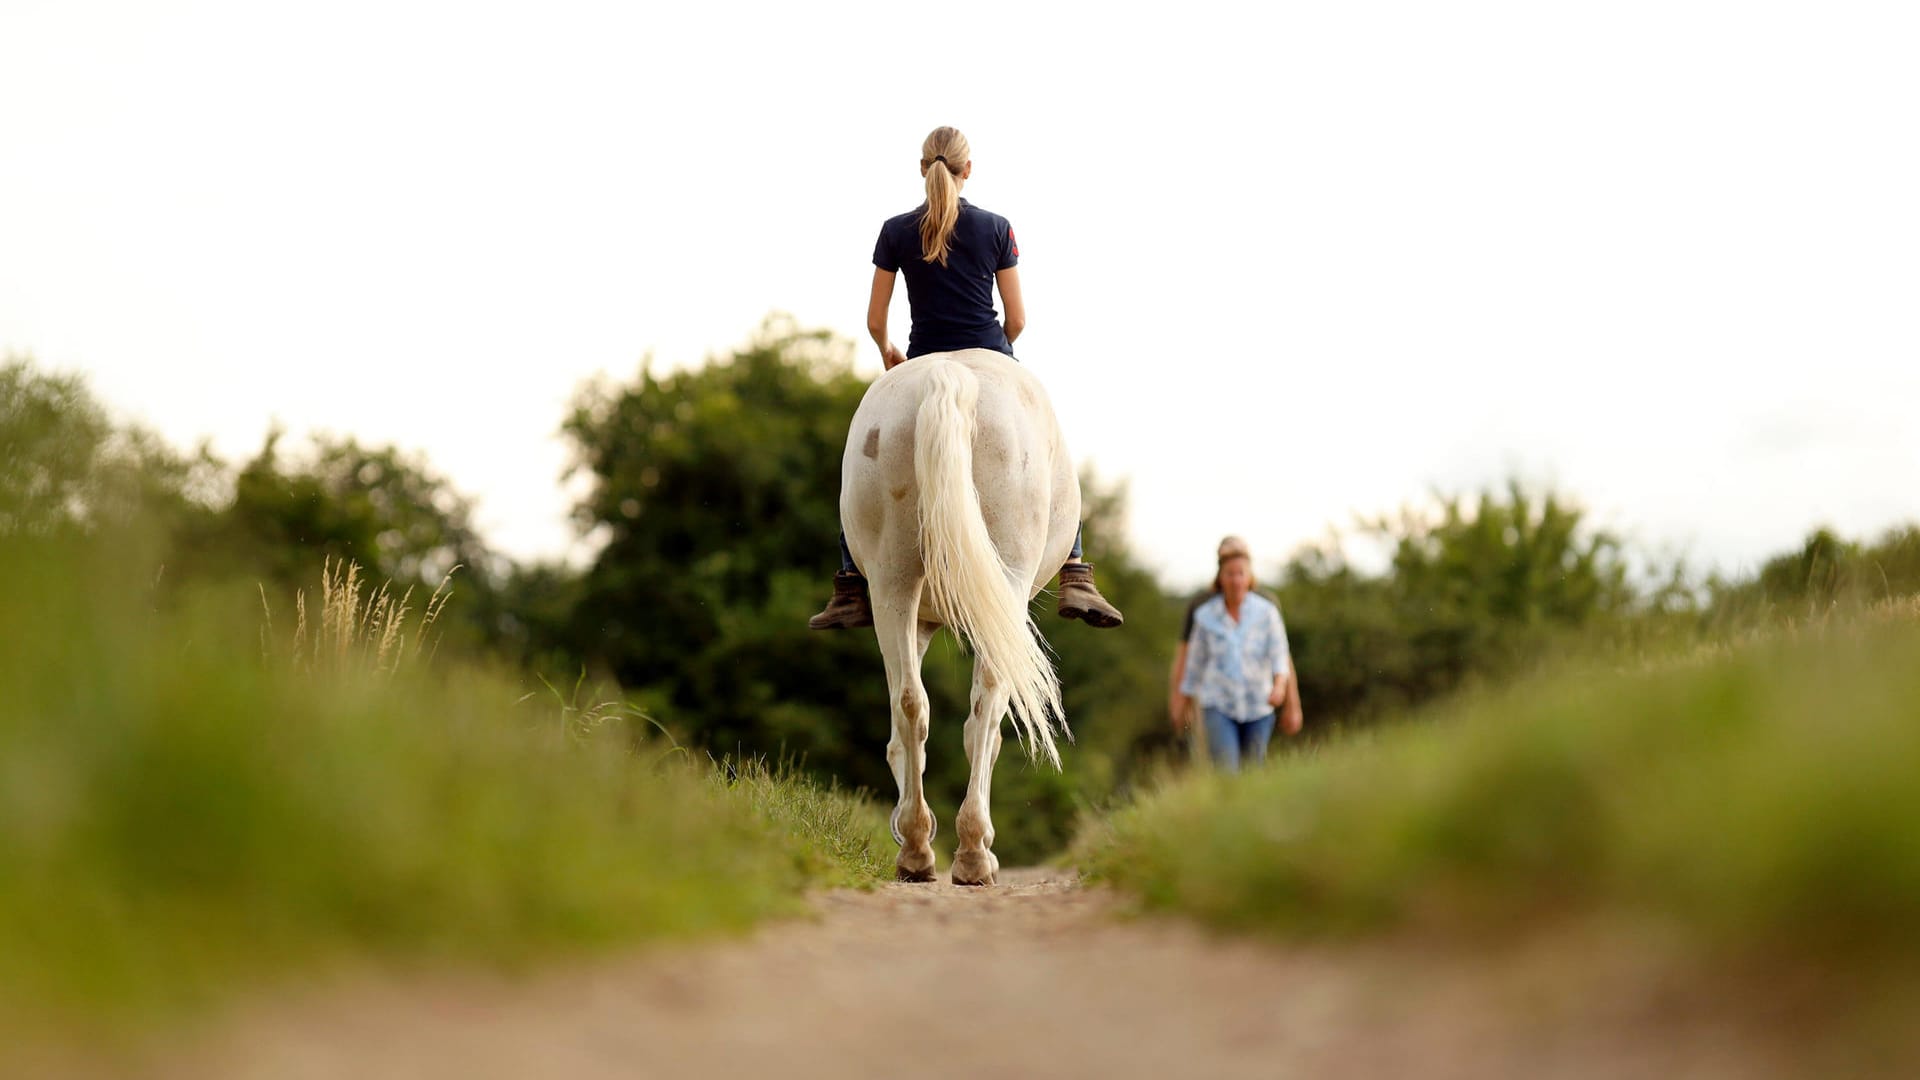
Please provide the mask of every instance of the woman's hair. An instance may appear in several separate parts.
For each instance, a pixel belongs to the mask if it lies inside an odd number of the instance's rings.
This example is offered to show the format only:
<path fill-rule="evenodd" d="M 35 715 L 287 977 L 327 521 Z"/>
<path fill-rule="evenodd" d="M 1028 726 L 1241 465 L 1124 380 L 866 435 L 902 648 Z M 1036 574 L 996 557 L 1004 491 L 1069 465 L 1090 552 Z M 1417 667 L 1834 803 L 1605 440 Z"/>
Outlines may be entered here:
<path fill-rule="evenodd" d="M 920 165 L 925 171 L 927 209 L 919 225 L 924 261 L 946 265 L 949 245 L 959 214 L 959 173 L 970 158 L 970 147 L 964 135 L 953 127 L 941 126 L 930 133 L 923 143 Z"/>

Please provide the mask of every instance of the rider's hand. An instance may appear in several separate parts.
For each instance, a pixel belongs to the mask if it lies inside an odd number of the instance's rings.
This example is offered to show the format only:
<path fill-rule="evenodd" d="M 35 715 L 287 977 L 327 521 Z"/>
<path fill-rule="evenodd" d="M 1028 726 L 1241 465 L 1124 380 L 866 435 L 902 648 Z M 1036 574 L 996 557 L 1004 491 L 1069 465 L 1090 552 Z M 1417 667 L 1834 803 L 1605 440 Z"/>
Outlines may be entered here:
<path fill-rule="evenodd" d="M 907 359 L 897 346 L 890 344 L 883 349 L 883 360 L 886 371 L 892 369 Z"/>

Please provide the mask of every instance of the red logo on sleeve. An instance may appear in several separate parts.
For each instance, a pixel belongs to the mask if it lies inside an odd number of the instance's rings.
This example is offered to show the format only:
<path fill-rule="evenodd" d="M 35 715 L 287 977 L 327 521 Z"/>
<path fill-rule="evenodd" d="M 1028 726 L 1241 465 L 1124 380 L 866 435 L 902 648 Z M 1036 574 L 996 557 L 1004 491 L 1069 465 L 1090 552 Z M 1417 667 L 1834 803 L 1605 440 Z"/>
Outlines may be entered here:
<path fill-rule="evenodd" d="M 1018 245 L 1013 230 L 1009 226 L 1009 242 L 1012 254 L 1016 259 L 1019 255 Z"/>

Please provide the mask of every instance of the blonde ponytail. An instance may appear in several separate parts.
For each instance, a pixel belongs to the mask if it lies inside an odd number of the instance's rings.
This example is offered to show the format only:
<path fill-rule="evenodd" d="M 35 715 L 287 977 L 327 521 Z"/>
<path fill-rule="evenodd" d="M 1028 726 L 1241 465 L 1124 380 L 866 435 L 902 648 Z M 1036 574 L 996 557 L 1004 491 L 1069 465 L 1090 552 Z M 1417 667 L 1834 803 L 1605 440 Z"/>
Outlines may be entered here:
<path fill-rule="evenodd" d="M 921 165 L 926 177 L 927 209 L 919 225 L 924 261 L 946 265 L 950 242 L 959 216 L 960 172 L 970 159 L 970 149 L 966 139 L 957 129 L 943 126 L 934 130 L 923 143 Z"/>

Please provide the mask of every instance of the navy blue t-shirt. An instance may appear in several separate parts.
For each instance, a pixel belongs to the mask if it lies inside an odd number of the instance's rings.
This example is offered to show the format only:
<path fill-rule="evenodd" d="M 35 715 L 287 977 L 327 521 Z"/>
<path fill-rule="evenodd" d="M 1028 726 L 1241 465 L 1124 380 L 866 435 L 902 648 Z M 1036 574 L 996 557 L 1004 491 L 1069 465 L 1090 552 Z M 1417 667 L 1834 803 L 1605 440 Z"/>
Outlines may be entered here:
<path fill-rule="evenodd" d="M 919 228 L 927 206 L 888 219 L 883 225 L 872 260 L 882 270 L 904 273 L 912 319 L 906 357 L 977 347 L 994 349 L 1013 355 L 992 300 L 996 272 L 1018 265 L 1018 248 L 1008 219 L 970 205 L 963 197 L 956 226 L 949 242 L 947 264 L 924 261 Z"/>

